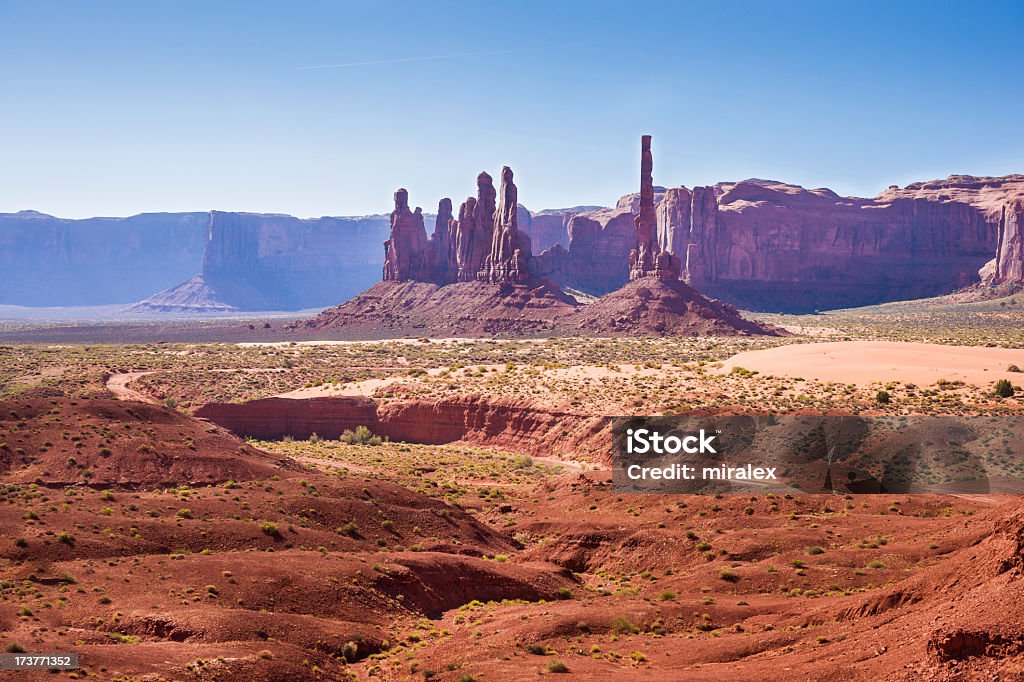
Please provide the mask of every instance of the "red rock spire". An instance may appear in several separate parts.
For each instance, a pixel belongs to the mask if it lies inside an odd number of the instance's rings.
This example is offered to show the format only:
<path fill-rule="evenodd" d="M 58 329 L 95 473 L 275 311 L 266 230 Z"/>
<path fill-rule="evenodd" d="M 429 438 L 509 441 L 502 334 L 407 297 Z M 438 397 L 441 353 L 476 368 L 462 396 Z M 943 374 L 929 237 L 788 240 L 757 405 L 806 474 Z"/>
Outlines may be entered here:
<path fill-rule="evenodd" d="M 653 171 L 653 158 L 651 150 L 651 135 L 643 135 L 641 141 L 641 160 L 639 213 L 634 219 L 637 237 L 637 244 L 630 254 L 630 278 L 633 280 L 648 276 L 656 276 L 662 279 L 679 279 L 679 260 L 661 249 L 658 238 L 657 217 L 654 200 Z"/>

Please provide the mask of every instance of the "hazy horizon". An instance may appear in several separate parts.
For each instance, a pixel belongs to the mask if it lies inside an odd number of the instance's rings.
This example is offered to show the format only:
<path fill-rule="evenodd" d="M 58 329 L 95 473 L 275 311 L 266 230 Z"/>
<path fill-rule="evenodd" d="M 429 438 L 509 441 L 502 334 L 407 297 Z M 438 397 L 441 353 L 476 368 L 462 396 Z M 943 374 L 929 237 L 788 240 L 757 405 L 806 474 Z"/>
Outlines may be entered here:
<path fill-rule="evenodd" d="M 755 177 L 833 190 L 844 196 L 874 197 L 888 186 L 961 174 L 994 176 L 1024 172 L 1024 139 L 1019 133 L 1024 65 L 1024 6 L 1013 2 L 958 3 L 740 4 L 726 7 L 660 1 L 641 6 L 607 3 L 524 3 L 502 8 L 463 3 L 304 2 L 285 6 L 186 2 L 167 5 L 110 2 L 94 5 L 0 1 L 0 19 L 9 30 L 0 46 L 0 74 L 8 94 L 3 116 L 9 136 L 0 147 L 0 212 L 37 211 L 65 218 L 215 210 L 286 214 L 307 217 L 387 213 L 396 187 L 408 188 L 411 203 L 431 213 L 442 196 L 458 203 L 474 192 L 476 173 L 512 166 L 522 203 L 534 211 L 580 205 L 607 205 L 636 188 L 639 135 L 653 134 L 656 185 L 704 185 Z"/>

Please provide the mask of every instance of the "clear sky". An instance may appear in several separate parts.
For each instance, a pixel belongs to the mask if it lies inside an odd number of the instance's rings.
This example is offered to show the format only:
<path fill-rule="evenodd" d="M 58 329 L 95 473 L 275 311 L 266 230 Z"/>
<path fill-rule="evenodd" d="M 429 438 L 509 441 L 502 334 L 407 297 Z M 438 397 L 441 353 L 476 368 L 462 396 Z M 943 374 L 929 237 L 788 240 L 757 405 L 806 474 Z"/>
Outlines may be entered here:
<path fill-rule="evenodd" d="M 795 2 L 524 1 L 484 2 L 293 1 L 283 2 L 0 0 L 0 211 L 34 209 L 69 217 L 212 209 L 281 212 L 305 217 L 387 212 L 395 187 L 408 187 L 411 202 L 431 212 L 442 195 L 458 202 L 475 191 L 475 176 L 482 168 L 496 176 L 504 163 L 514 168 L 521 202 L 532 209 L 612 202 L 637 186 L 639 135 L 653 133 L 656 184 L 690 186 L 751 177 L 771 178 L 871 197 L 886 186 L 962 173 L 992 176 L 1024 170 L 1024 1 L 1003 2 Z"/>

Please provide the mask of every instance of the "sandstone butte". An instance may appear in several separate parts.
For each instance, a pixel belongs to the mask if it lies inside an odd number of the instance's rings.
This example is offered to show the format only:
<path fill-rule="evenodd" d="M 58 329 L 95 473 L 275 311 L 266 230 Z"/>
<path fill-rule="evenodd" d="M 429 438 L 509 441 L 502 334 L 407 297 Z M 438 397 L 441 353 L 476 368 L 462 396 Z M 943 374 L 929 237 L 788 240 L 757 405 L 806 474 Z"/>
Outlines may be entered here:
<path fill-rule="evenodd" d="M 774 332 L 740 317 L 735 307 L 710 300 L 680 279 L 680 260 L 659 242 L 650 135 L 641 140 L 640 201 L 632 226 L 631 248 L 623 256 L 631 280 L 615 293 L 583 307 L 542 272 L 544 262 L 553 262 L 567 251 L 555 246 L 534 260 L 529 236 L 518 229 L 518 191 L 510 167 L 502 168 L 500 187 L 496 193 L 489 174 L 482 172 L 477 177 L 477 195 L 462 202 L 457 219 L 452 216 L 450 199 L 441 199 L 433 232 L 428 238 L 421 208 L 410 209 L 407 189 L 396 190 L 389 238 L 384 244 L 383 280 L 356 298 L 324 312 L 305 324 L 305 329 L 346 328 L 449 334 L 507 333 L 514 334 L 574 333 L 709 334 L 765 334 Z"/>
<path fill-rule="evenodd" d="M 654 188 L 657 213 L 657 231 L 660 247 L 680 260 L 681 278 L 706 294 L 754 310 L 806 312 L 947 294 L 970 286 L 1018 290 L 1024 283 L 1024 174 L 996 178 L 963 176 L 890 188 L 873 199 L 840 196 L 828 189 L 808 189 L 776 181 L 753 179 L 701 187 Z M 594 293 L 612 291 L 628 277 L 626 237 L 641 198 L 636 194 L 623 197 L 614 209 L 578 213 L 568 219 L 569 249 L 539 254 L 536 270 L 565 286 Z"/>

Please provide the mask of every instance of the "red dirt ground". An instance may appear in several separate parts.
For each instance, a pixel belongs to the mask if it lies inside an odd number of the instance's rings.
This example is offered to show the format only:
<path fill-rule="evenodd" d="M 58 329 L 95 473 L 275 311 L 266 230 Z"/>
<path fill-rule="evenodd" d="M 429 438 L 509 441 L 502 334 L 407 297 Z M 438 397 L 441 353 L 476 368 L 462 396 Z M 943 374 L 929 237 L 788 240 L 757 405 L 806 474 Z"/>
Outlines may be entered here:
<path fill-rule="evenodd" d="M 0 630 L 4 643 L 33 651 L 77 651 L 90 679 L 295 680 L 517 680 L 567 669 L 570 678 L 670 680 L 743 679 L 1018 679 L 1024 670 L 1024 611 L 1021 605 L 1024 506 L 1014 498 L 964 498 L 952 496 L 622 496 L 611 491 L 606 471 L 572 472 L 502 489 L 503 499 L 458 506 L 445 502 L 425 484 L 421 493 L 390 482 L 387 463 L 331 475 L 262 452 L 217 427 L 161 407 L 128 402 L 36 398 L 2 403 L 0 444 L 3 460 L 0 517 Z M 20 678 L 54 679 L 45 671 Z"/>

